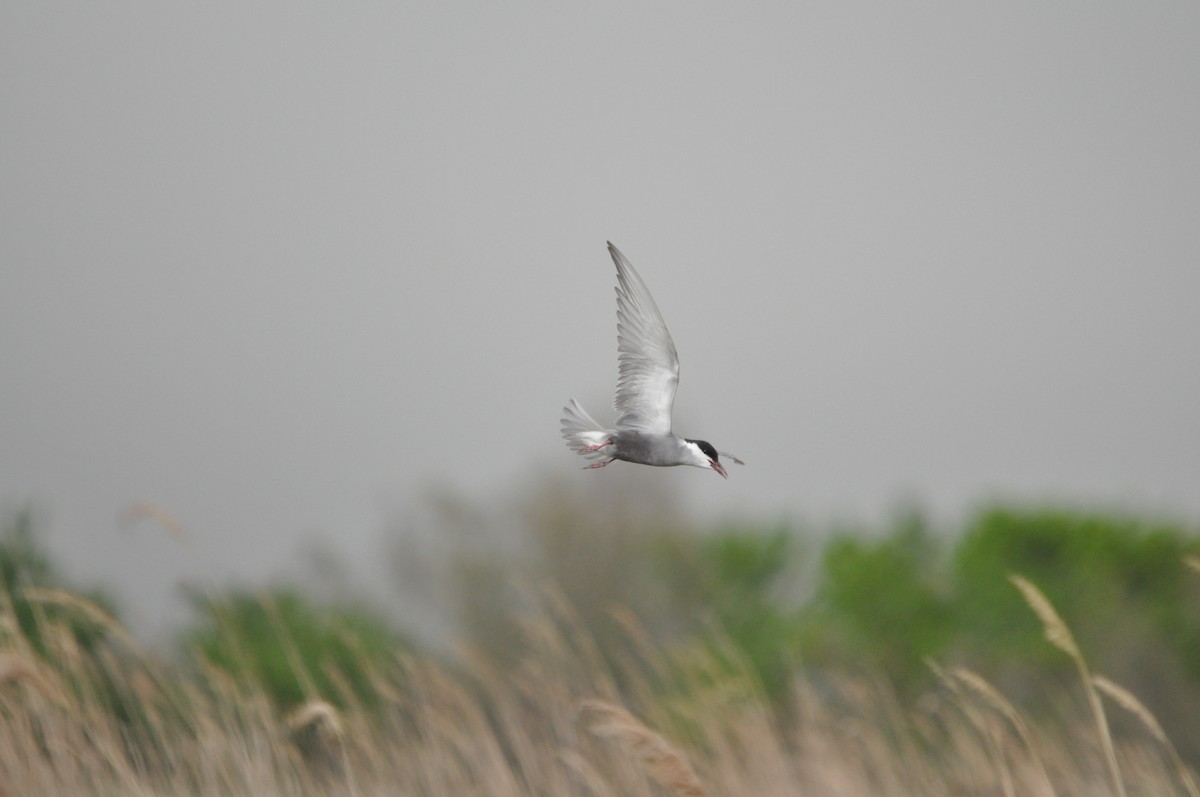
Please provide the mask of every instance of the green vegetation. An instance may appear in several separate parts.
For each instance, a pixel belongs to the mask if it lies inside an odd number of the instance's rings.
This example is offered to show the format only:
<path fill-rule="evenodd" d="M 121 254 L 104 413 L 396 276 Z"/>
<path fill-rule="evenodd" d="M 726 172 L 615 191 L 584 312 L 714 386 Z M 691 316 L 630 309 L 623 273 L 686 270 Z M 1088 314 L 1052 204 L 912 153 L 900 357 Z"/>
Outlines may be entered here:
<path fill-rule="evenodd" d="M 1186 761 L 1200 760 L 1195 719 L 1200 707 L 1200 542 L 1191 528 L 1130 517 L 1040 508 L 988 508 L 952 535 L 910 511 L 880 533 L 836 534 L 818 548 L 790 526 L 691 533 L 668 512 L 635 529 L 620 512 L 575 515 L 569 498 L 526 514 L 527 537 L 508 554 L 447 551 L 443 570 L 427 574 L 455 608 L 468 658 L 451 663 L 413 645 L 402 631 L 363 604 L 322 604 L 296 586 L 191 593 L 194 621 L 180 636 L 180 655 L 165 663 L 141 650 L 98 596 L 85 596 L 62 581 L 23 512 L 0 536 L 0 793 L 324 794 L 329 793 L 651 794 L 651 783 L 677 794 L 827 791 L 888 794 L 1027 793 L 1198 793 Z"/>
<path fill-rule="evenodd" d="M 395 657 L 407 649 L 402 637 L 369 610 L 359 607 L 323 607 L 314 604 L 293 588 L 282 588 L 267 592 L 233 591 L 215 598 L 193 593 L 192 602 L 200 620 L 185 638 L 185 644 L 207 664 L 218 668 L 243 687 L 260 689 L 279 706 L 295 706 L 310 700 L 324 699 L 339 707 L 355 704 L 373 705 L 375 695 L 369 684 L 372 672 L 389 668 Z"/>
<path fill-rule="evenodd" d="M 955 631 L 961 635 L 958 643 L 998 665 L 1046 660 L 1033 628 L 1005 580 L 1006 573 L 1019 572 L 1040 585 L 1074 630 L 1086 654 L 1093 658 L 1119 647 L 1151 647 L 1143 665 L 1156 655 L 1168 658 L 1193 685 L 1200 685 L 1200 596 L 1195 572 L 1186 568 L 1184 557 L 1200 551 L 1198 536 L 1180 527 L 1119 516 L 1093 515 L 1056 510 L 1020 511 L 995 508 L 979 515 L 954 546 L 952 580 L 957 616 Z M 1104 661 L 1107 666 L 1120 666 L 1117 661 Z"/>
<path fill-rule="evenodd" d="M 881 670 L 903 691 L 931 676 L 923 661 L 942 654 L 953 638 L 955 601 L 946 588 L 941 566 L 945 557 L 941 545 L 917 514 L 904 518 L 888 536 L 876 541 L 844 536 L 831 539 L 823 553 L 816 597 L 804 614 L 804 659 L 820 667 L 840 662 L 850 664 L 861 671 Z"/>
<path fill-rule="evenodd" d="M 36 599 L 37 590 L 53 590 L 67 585 L 51 561 L 49 555 L 36 539 L 34 518 L 31 510 L 25 509 L 16 514 L 0 532 L 0 601 L 10 609 L 12 616 L 26 640 L 38 651 L 44 653 L 47 647 L 41 635 L 39 619 L 58 619 L 66 615 L 70 632 L 76 643 L 84 650 L 93 650 L 101 635 L 93 621 L 64 613 L 63 609 L 53 603 Z M 104 614 L 112 615 L 112 603 L 103 593 L 95 590 L 75 590 L 82 593 Z"/>
<path fill-rule="evenodd" d="M 1072 665 L 1044 644 L 1040 627 L 1009 582 L 1009 574 L 1020 573 L 1041 587 L 1073 631 L 1082 652 L 1100 670 L 1134 689 L 1164 723 L 1191 757 L 1200 757 L 1200 738 L 1194 719 L 1200 711 L 1200 580 L 1184 559 L 1200 550 L 1198 536 L 1182 527 L 1125 517 L 1043 509 L 994 509 L 981 512 L 959 536 L 937 536 L 917 516 L 906 518 L 881 539 L 835 538 L 824 549 L 816 597 L 805 609 L 801 658 L 810 666 L 883 673 L 902 694 L 915 695 L 928 687 L 932 674 L 924 663 L 928 658 L 961 661 L 1006 684 L 1030 706 L 1044 702 L 1049 686 L 1073 677 Z"/>

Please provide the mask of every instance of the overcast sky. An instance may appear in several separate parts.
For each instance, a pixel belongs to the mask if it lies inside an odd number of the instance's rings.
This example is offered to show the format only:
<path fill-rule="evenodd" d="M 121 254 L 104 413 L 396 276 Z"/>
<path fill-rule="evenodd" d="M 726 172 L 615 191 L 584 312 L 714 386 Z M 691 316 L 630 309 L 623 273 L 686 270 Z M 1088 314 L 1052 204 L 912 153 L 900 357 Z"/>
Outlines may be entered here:
<path fill-rule="evenodd" d="M 676 429 L 745 458 L 728 482 L 700 469 L 645 470 L 644 476 L 681 492 L 702 517 L 877 517 L 905 496 L 951 516 L 996 496 L 1200 518 L 1200 4 L 1193 3 L 455 4 L 62 4 L 5 2 L 0 19 L 0 508 L 40 507 L 53 550 L 82 579 L 117 587 L 135 623 L 171 596 L 179 579 L 259 578 L 286 569 L 305 539 L 325 541 L 357 560 L 370 560 L 394 517 L 439 484 L 486 504 L 558 473 L 583 487 L 631 464 L 588 473 L 559 440 L 559 408 L 574 395 L 606 422 L 616 373 L 614 270 L 604 248 L 611 238 L 640 270 L 665 316 L 682 358 Z M 117 520 L 123 507 L 142 499 L 163 505 L 189 530 L 190 546 Z"/>

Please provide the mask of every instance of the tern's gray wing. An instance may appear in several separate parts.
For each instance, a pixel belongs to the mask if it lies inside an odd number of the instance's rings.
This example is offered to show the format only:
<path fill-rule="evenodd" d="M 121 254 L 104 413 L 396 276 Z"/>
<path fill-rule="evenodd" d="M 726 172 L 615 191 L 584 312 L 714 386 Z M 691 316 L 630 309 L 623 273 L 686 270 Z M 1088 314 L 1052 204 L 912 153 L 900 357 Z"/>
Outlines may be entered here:
<path fill-rule="evenodd" d="M 661 315 L 647 287 L 622 253 L 609 242 L 608 247 L 617 269 L 619 283 L 617 287 L 619 371 L 614 407 L 618 414 L 616 425 L 618 430 L 629 429 L 651 434 L 671 434 L 671 412 L 679 376 L 679 363 L 675 347 Z"/>

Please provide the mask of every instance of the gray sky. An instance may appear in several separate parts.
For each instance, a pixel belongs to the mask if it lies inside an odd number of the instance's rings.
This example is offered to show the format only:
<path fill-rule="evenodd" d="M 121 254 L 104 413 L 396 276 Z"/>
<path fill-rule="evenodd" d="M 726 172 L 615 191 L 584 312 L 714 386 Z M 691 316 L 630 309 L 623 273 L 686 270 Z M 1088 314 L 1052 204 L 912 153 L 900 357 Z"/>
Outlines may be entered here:
<path fill-rule="evenodd" d="M 905 495 L 952 514 L 995 496 L 1200 516 L 1200 11 L 1197 3 L 803 4 L 396 4 L 361 6 L 90 4 L 5 3 L 0 12 L 0 507 L 33 502 L 47 511 L 53 548 L 82 579 L 118 586 L 135 624 L 168 599 L 178 580 L 256 578 L 288 567 L 304 539 L 329 541 L 353 559 L 370 560 L 390 519 L 436 484 L 486 503 L 559 471 L 571 480 L 604 480 L 626 464 L 586 474 L 558 437 L 559 407 L 574 395 L 605 421 L 615 378 L 614 272 L 603 245 L 611 238 L 642 272 L 670 326 L 683 360 L 676 429 L 746 458 L 729 482 L 697 469 L 647 470 L 709 517 L 876 517 Z M 190 547 L 115 520 L 136 499 L 162 503 L 191 531 Z"/>

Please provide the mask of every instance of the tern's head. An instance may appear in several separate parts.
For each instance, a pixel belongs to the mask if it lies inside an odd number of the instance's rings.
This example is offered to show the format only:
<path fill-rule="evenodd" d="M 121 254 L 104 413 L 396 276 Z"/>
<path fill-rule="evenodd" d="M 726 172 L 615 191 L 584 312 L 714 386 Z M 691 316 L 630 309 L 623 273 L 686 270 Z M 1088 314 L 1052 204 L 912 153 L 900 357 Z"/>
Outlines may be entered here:
<path fill-rule="evenodd" d="M 724 478 L 728 478 L 726 470 L 719 461 L 719 455 L 716 449 L 707 441 L 686 439 L 685 443 L 690 452 L 694 454 L 694 462 L 688 463 L 700 467 L 711 467 Z"/>

